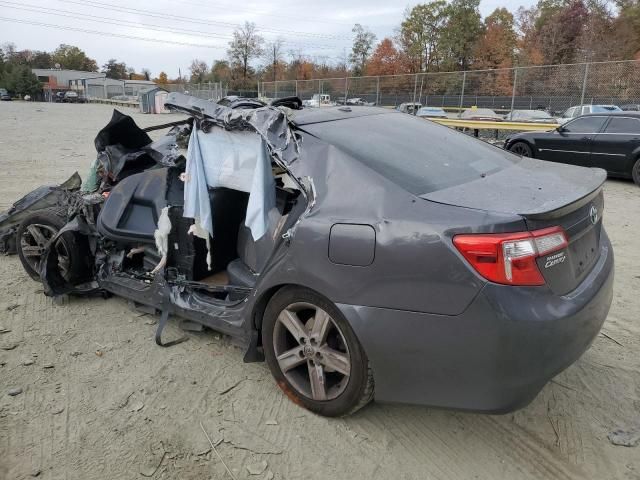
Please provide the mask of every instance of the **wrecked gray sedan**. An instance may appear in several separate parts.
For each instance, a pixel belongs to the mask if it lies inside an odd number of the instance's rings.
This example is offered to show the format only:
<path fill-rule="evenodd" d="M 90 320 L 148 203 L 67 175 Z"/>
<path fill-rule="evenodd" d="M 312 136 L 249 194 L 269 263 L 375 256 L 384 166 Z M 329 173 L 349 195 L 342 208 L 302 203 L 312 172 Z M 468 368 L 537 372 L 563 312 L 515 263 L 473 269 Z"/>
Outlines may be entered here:
<path fill-rule="evenodd" d="M 98 156 L 81 190 L 68 189 L 43 210 L 14 209 L 13 215 L 21 214 L 19 226 L 7 214 L 0 230 L 15 234 L 15 247 L 28 274 L 42 282 L 46 295 L 118 295 L 161 315 L 155 340 L 162 346 L 183 340 L 163 341 L 162 330 L 170 316 L 182 318 L 187 329 L 199 324 L 233 336 L 245 350 L 245 362 L 266 360 L 280 389 L 294 402 L 326 416 L 346 415 L 373 399 L 490 412 L 506 412 L 526 405 L 552 377 L 573 363 L 589 347 L 606 318 L 612 298 L 613 250 L 602 225 L 604 171 L 520 158 L 445 127 L 375 106 L 290 110 L 267 106 L 240 111 L 179 94 L 170 94 L 166 106 L 189 116 L 186 121 L 172 123 L 168 134 L 155 142 L 129 118 L 117 112 L 96 140 Z"/>

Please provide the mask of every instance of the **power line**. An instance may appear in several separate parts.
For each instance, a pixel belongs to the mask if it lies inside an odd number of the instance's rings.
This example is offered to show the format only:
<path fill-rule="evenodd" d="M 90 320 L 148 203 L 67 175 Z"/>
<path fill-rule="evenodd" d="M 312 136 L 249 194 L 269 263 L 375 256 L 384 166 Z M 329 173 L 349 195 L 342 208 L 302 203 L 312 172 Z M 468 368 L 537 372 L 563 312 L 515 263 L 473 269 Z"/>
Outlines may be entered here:
<path fill-rule="evenodd" d="M 111 37 L 128 39 L 167 44 L 205 48 L 217 49 L 226 48 L 217 45 L 199 44 L 195 43 L 175 41 L 141 37 L 129 35 L 85 29 L 33 21 L 27 20 L 4 17 L 0 17 L 0 21 L 4 21 L 12 23 L 16 23 L 40 26 L 54 29 L 72 31 Z"/>
<path fill-rule="evenodd" d="M 205 36 L 218 39 L 233 39 L 233 36 L 204 31 L 162 26 L 163 25 L 141 23 L 107 17 L 101 17 L 88 14 L 72 12 L 65 10 L 58 10 L 26 4 L 17 4 L 8 1 L 0 0 L 0 4 L 8 8 L 32 12 L 91 21 L 115 25 L 136 28 L 143 28 L 149 30 L 194 36 Z M 300 44 L 288 41 L 285 38 L 282 42 L 290 45 L 298 45 L 313 49 L 334 49 L 334 47 L 325 45 L 307 44 Z M 23 6 L 14 6 L 16 5 L 25 5 Z"/>
<path fill-rule="evenodd" d="M 226 8 L 233 8 L 235 11 L 251 13 L 262 16 L 274 17 L 274 18 L 294 20 L 300 22 L 321 23 L 325 24 L 346 26 L 347 27 L 352 28 L 354 24 L 319 19 L 310 17 L 303 17 L 292 15 L 271 14 L 260 11 L 257 11 L 252 9 L 240 8 L 236 5 L 232 5 L 218 2 L 210 2 L 204 3 L 186 0 L 183 0 L 179 3 L 184 3 L 206 8 L 210 10 L 215 10 L 211 6 L 217 5 Z"/>
<path fill-rule="evenodd" d="M 224 28 L 230 28 L 237 29 L 244 25 L 234 23 L 211 20 L 204 20 L 192 17 L 165 14 L 131 7 L 124 7 L 117 5 L 91 0 L 57 0 L 60 2 L 73 4 L 83 6 L 91 6 L 107 10 L 117 11 L 123 13 L 132 13 L 174 21 L 178 21 L 208 25 L 217 25 Z M 351 37 L 304 32 L 260 27 L 257 29 L 265 32 L 289 34 L 334 40 L 351 40 Z"/>
<path fill-rule="evenodd" d="M 63 17 L 95 21 L 121 26 L 130 26 L 134 28 L 143 28 L 165 32 L 174 33 L 194 34 L 208 36 L 214 38 L 227 39 L 232 39 L 232 36 L 212 33 L 195 30 L 172 28 L 167 28 L 160 25 L 149 24 L 145 24 L 107 17 L 101 17 L 88 14 L 80 14 L 76 12 L 72 12 L 67 10 L 58 10 L 26 4 L 18 4 L 11 2 L 0 0 L 0 5 L 13 9 Z"/>
<path fill-rule="evenodd" d="M 117 19 L 110 17 L 103 17 L 82 13 L 74 12 L 66 10 L 60 10 L 28 4 L 20 4 L 4 0 L 0 0 L 0 5 L 13 9 L 63 17 L 85 20 L 102 23 L 133 28 L 140 28 L 150 30 L 192 36 L 205 36 L 217 39 L 233 39 L 233 36 L 220 34 L 198 30 L 186 29 L 174 27 L 167 27 L 162 25 L 134 22 L 122 19 Z M 331 50 L 336 48 L 334 47 L 325 45 L 307 44 L 300 44 L 288 41 L 284 38 L 283 43 L 294 46 L 298 45 L 304 48 L 315 49 L 324 49 Z"/>
<path fill-rule="evenodd" d="M 205 48 L 220 50 L 226 49 L 226 46 L 215 45 L 176 41 L 142 37 L 117 33 L 100 31 L 47 23 L 6 17 L 0 17 L 0 21 L 38 26 L 54 29 L 68 31 L 72 31 L 89 34 L 117 38 L 136 40 L 163 44 L 167 44 Z M 304 58 L 319 58 L 340 60 L 341 58 L 324 55 L 308 55 Z"/>

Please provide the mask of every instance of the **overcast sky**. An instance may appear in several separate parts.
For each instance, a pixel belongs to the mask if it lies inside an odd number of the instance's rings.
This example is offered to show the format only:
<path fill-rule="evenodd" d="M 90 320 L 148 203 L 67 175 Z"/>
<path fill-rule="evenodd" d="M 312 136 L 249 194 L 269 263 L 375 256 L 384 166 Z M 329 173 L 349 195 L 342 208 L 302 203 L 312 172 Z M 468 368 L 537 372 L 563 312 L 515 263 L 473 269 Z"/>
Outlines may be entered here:
<path fill-rule="evenodd" d="M 285 42 L 285 51 L 300 51 L 311 56 L 323 56 L 335 61 L 350 50 L 353 23 L 360 23 L 370 28 L 380 38 L 392 35 L 400 23 L 406 7 L 420 2 L 394 2 L 379 0 L 326 0 L 322 1 L 286 0 L 235 2 L 231 0 L 141 0 L 134 2 L 117 0 L 0 0 L 0 43 L 13 42 L 20 49 L 52 50 L 61 43 L 77 45 L 102 66 L 109 58 L 116 58 L 139 71 L 143 68 L 149 68 L 155 77 L 162 69 L 171 77 L 177 76 L 179 67 L 185 75 L 193 57 L 205 60 L 210 66 L 214 59 L 224 58 L 230 37 L 235 27 L 247 21 L 255 22 L 264 38 L 270 41 L 280 36 Z M 506 3 L 498 0 L 482 0 L 480 8 L 483 17 Z M 529 7 L 535 0 L 519 0 L 508 4 L 513 12 L 521 5 Z M 100 32 L 135 38 L 112 37 L 88 32 Z M 168 43 L 146 41 L 141 38 L 161 40 Z"/>

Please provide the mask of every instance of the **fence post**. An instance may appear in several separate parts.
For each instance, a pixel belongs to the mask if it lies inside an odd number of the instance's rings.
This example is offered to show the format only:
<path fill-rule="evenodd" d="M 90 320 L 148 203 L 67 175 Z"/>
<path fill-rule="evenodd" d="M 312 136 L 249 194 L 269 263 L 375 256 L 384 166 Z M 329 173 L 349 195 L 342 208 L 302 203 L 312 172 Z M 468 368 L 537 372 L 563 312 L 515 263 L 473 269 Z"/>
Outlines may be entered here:
<path fill-rule="evenodd" d="M 463 105 L 464 98 L 464 94 L 466 79 L 466 71 L 464 71 L 463 74 L 463 79 L 461 92 L 459 108 L 459 112 L 461 113 Z"/>
<path fill-rule="evenodd" d="M 278 80 L 274 81 L 274 98 L 278 99 L 278 90 L 277 85 L 277 81 Z"/>
<path fill-rule="evenodd" d="M 512 93 L 511 105 L 510 114 L 510 119 L 513 120 L 513 116 L 514 106 L 516 91 L 517 75 L 518 71 L 517 66 L 514 70 L 514 77 Z"/>
<path fill-rule="evenodd" d="M 376 89 L 376 106 L 379 106 L 380 100 L 380 78 L 378 75 L 376 78 L 377 82 Z"/>
<path fill-rule="evenodd" d="M 344 99 L 344 105 L 347 105 L 348 89 L 348 78 L 349 77 L 345 76 Z"/>
<path fill-rule="evenodd" d="M 415 115 L 417 113 L 415 108 L 415 104 L 417 89 L 417 84 L 418 74 L 415 74 L 414 81 L 414 87 L 412 103 L 413 103 L 413 114 Z"/>
<path fill-rule="evenodd" d="M 322 85 L 322 80 L 319 79 L 318 82 L 318 108 L 322 107 L 321 106 Z"/>
<path fill-rule="evenodd" d="M 586 90 L 587 82 L 589 67 L 589 63 L 585 63 L 585 67 L 583 79 L 582 89 L 581 94 L 580 105 L 583 105 L 584 101 L 585 92 Z"/>
<path fill-rule="evenodd" d="M 295 95 L 298 96 L 298 81 L 296 78 L 295 83 Z"/>

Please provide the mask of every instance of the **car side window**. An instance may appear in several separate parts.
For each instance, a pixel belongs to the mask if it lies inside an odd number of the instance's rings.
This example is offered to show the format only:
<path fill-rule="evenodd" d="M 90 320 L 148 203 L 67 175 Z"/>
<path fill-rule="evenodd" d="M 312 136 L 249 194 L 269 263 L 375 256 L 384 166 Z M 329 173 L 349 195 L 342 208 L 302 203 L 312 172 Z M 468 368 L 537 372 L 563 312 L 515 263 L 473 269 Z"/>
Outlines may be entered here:
<path fill-rule="evenodd" d="M 621 117 L 623 118 L 613 117 L 610 121 L 606 128 L 604 133 L 629 134 L 640 134 L 640 119 Z"/>
<path fill-rule="evenodd" d="M 563 131 L 569 133 L 597 133 L 600 129 L 607 117 L 592 116 L 594 117 L 585 117 L 579 118 L 568 123 L 564 125 Z"/>
<path fill-rule="evenodd" d="M 582 108 L 582 112 L 583 116 L 585 114 L 592 113 L 590 112 L 590 108 L 589 106 L 585 106 L 583 107 Z"/>
<path fill-rule="evenodd" d="M 575 112 L 575 107 L 574 107 L 567 109 L 564 113 L 562 117 L 565 118 L 569 118 L 573 117 L 573 113 Z"/>

